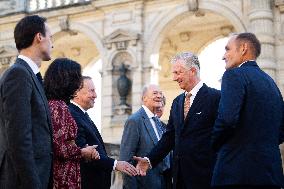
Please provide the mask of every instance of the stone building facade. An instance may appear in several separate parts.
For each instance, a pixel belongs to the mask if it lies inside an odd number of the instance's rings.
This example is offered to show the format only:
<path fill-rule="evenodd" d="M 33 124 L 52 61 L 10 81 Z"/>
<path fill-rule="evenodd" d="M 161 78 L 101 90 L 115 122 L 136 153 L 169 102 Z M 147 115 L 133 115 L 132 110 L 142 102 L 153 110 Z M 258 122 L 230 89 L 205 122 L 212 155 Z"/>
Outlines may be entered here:
<path fill-rule="evenodd" d="M 1 0 L 0 5 L 0 74 L 13 63 L 17 54 L 13 38 L 13 30 L 16 22 L 24 16 L 30 14 L 38 14 L 47 18 L 53 35 L 54 43 L 53 58 L 60 57 L 67 57 L 76 60 L 85 68 L 101 60 L 102 66 L 100 72 L 102 80 L 101 96 L 102 100 L 101 108 L 102 126 L 102 134 L 105 141 L 109 143 L 119 144 L 123 129 L 123 125 L 129 114 L 140 108 L 141 104 L 141 88 L 148 83 L 158 83 L 164 91 L 168 101 L 164 118 L 168 116 L 172 99 L 180 92 L 178 87 L 171 79 L 170 58 L 176 53 L 182 51 L 191 51 L 198 54 L 209 44 L 217 39 L 222 38 L 233 32 L 254 32 L 260 40 L 262 45 L 262 53 L 258 60 L 259 66 L 274 79 L 283 93 L 284 85 L 284 0 Z M 131 86 L 125 100 L 126 103 L 121 103 L 119 92 L 117 88 L 117 81 L 121 76 L 120 68 L 123 64 L 126 69 L 125 76 L 131 80 Z M 48 64 L 43 64 L 40 72 L 44 73 Z"/>

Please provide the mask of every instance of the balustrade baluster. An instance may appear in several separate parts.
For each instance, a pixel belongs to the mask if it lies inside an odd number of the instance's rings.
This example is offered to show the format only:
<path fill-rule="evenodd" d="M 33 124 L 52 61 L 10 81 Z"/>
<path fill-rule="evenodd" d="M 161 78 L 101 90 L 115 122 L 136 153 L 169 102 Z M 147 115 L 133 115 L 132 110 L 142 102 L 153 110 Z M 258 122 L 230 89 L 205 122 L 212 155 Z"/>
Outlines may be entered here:
<path fill-rule="evenodd" d="M 34 10 L 39 10 L 41 8 L 40 5 L 40 0 L 36 0 L 36 9 Z"/>

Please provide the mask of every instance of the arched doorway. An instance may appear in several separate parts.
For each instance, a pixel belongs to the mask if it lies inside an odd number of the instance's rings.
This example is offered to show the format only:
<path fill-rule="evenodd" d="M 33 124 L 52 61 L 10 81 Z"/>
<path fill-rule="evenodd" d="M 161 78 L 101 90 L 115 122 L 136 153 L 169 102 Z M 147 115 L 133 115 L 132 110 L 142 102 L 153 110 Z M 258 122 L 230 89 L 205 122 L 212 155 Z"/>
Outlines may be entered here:
<path fill-rule="evenodd" d="M 102 65 L 101 57 L 99 52 L 96 46 L 90 38 L 84 34 L 80 32 L 74 31 L 61 31 L 53 34 L 53 45 L 54 47 L 52 51 L 52 60 L 46 63 L 43 63 L 41 67 L 41 72 L 44 74 L 47 68 L 54 59 L 64 57 L 74 60 L 81 64 L 83 71 L 83 75 L 87 75 L 92 77 L 95 84 L 97 94 L 97 98 L 95 101 L 95 105 L 93 109 L 88 110 L 90 116 L 95 123 L 99 130 L 101 130 L 101 77 L 100 73 Z"/>
<path fill-rule="evenodd" d="M 201 54 L 202 76 L 206 78 L 206 74 L 211 74 L 209 69 L 214 62 L 209 62 L 210 66 L 202 63 L 205 61 L 209 61 L 202 58 L 202 51 L 207 49 L 206 47 L 217 40 L 229 36 L 227 35 L 238 30 L 242 24 L 241 22 L 236 28 L 229 19 L 220 14 L 209 10 L 201 9 L 195 12 L 184 11 L 180 14 L 175 16 L 171 20 L 164 24 L 164 27 L 159 31 L 160 35 L 155 39 L 153 39 L 152 44 L 161 44 L 158 46 L 153 46 L 153 50 L 149 57 L 153 57 L 153 55 L 158 55 L 157 59 L 160 70 L 159 72 L 158 81 L 162 90 L 164 91 L 167 101 L 165 112 L 162 118 L 165 122 L 168 119 L 171 103 L 176 96 L 182 92 L 176 83 L 172 81 L 172 77 L 170 61 L 173 56 L 178 52 L 189 51 L 199 55 Z M 215 57 L 219 52 L 220 61 L 222 59 L 222 55 L 224 51 L 224 45 L 217 52 L 211 51 L 206 56 L 211 56 Z M 221 80 L 219 72 L 219 76 L 215 76 L 215 80 Z M 154 65 L 158 63 L 150 60 L 151 64 Z M 209 70 L 204 76 L 204 71 L 206 71 Z M 208 86 L 212 86 L 210 82 Z M 221 72 L 225 70 L 223 68 Z M 158 31 L 153 32 L 157 33 Z"/>

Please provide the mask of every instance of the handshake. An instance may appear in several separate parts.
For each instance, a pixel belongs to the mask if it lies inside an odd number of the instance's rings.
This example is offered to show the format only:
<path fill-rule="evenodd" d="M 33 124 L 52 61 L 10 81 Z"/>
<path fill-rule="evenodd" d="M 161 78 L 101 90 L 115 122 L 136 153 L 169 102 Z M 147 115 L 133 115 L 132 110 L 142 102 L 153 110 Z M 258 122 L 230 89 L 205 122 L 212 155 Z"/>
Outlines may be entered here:
<path fill-rule="evenodd" d="M 145 176 L 147 171 L 150 167 L 150 164 L 146 158 L 144 158 L 133 156 L 133 159 L 137 161 L 138 162 L 136 166 L 136 168 L 132 165 L 129 163 L 125 161 L 117 161 L 115 169 L 116 170 L 126 174 L 130 176 Z M 96 160 L 100 159 L 100 156 L 97 150 L 96 151 L 97 145 L 93 145 L 91 146 L 85 145 L 87 146 L 81 149 L 81 154 L 84 159 L 88 162 L 89 161 Z"/>

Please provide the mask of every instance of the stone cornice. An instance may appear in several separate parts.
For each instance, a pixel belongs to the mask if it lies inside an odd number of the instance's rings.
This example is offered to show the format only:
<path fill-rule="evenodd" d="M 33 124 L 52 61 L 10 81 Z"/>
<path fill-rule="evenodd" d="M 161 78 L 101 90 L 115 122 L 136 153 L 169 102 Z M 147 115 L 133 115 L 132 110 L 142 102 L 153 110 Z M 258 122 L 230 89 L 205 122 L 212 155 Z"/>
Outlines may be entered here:
<path fill-rule="evenodd" d="M 284 0 L 275 0 L 275 6 L 279 8 L 280 12 L 280 13 L 284 13 Z"/>

